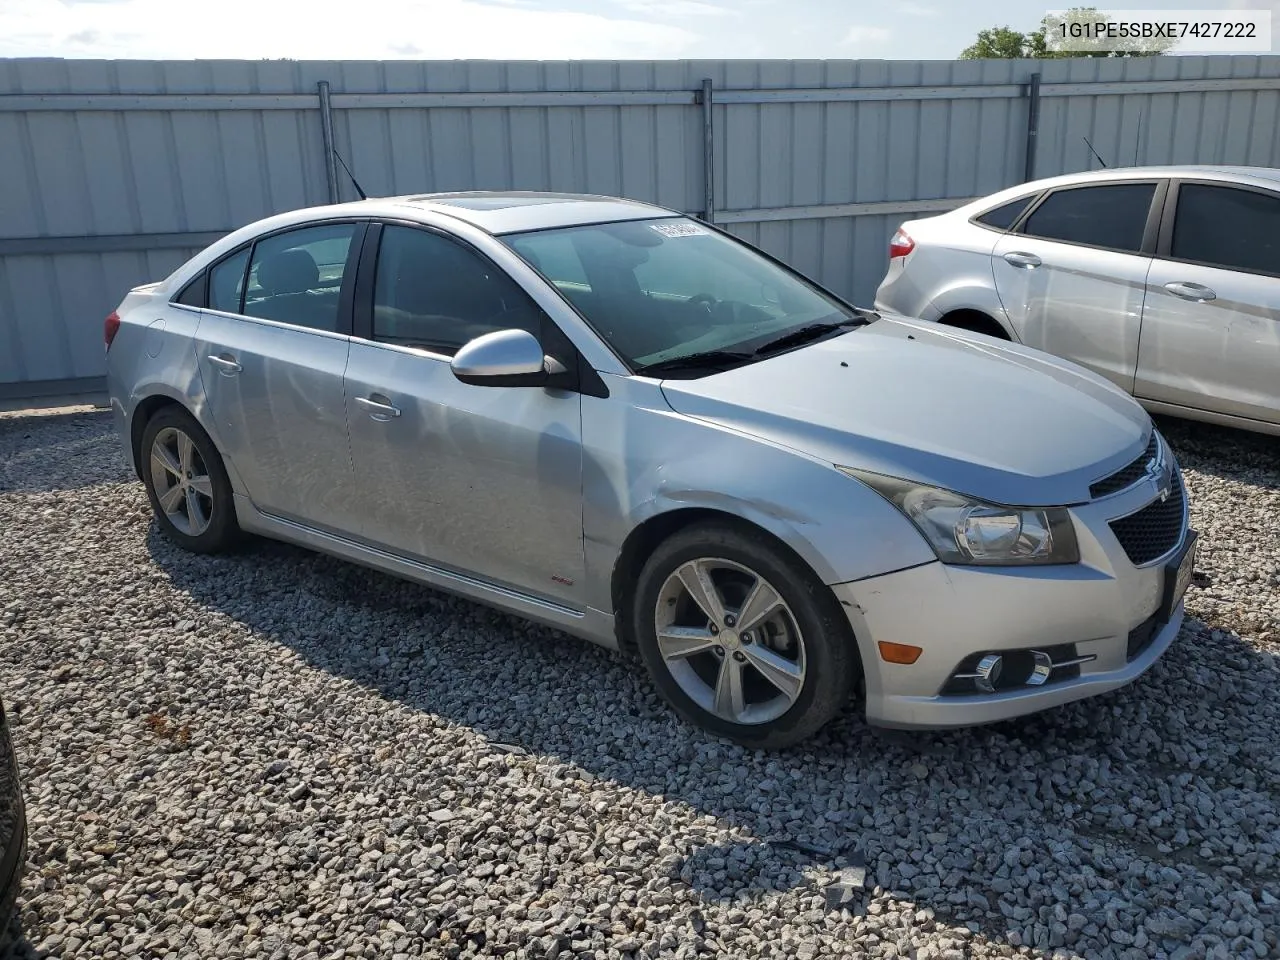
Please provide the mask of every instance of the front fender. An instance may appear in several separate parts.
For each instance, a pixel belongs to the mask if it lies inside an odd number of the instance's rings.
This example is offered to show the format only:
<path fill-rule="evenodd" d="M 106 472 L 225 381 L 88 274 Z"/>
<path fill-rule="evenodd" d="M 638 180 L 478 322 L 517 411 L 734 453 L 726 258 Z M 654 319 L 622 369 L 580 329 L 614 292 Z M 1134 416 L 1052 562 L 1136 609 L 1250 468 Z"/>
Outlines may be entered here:
<path fill-rule="evenodd" d="M 833 465 L 731 428 L 677 414 L 665 404 L 617 402 L 628 389 L 610 382 L 610 399 L 583 398 L 583 514 L 590 603 L 598 609 L 611 609 L 610 577 L 623 545 L 634 530 L 655 517 L 678 510 L 705 509 L 728 514 L 764 529 L 793 549 L 825 584 L 848 582 L 934 561 L 933 551 L 907 519 L 873 490 L 837 471 Z"/>

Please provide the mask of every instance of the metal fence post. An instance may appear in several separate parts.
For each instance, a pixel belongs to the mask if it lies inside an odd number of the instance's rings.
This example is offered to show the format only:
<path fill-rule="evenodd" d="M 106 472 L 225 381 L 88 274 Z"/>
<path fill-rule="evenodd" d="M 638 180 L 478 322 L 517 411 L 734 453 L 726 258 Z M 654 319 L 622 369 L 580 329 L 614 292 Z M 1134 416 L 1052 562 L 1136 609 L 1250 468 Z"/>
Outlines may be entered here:
<path fill-rule="evenodd" d="M 322 128 L 322 133 L 325 156 L 325 169 L 327 180 L 329 203 L 336 203 L 340 200 L 335 157 L 329 85 L 328 81 L 319 81 L 317 85 Z"/>
<path fill-rule="evenodd" d="M 1035 179 L 1035 166 L 1040 107 L 1040 88 L 1041 74 L 1037 72 L 1032 74 L 1027 88 L 1028 108 L 1025 154 L 1024 183 Z"/>
<path fill-rule="evenodd" d="M 702 109 L 703 133 L 704 187 L 703 219 L 709 223 L 715 223 L 714 178 L 714 138 L 713 115 L 713 80 L 705 77 L 702 84 L 700 100 Z"/>

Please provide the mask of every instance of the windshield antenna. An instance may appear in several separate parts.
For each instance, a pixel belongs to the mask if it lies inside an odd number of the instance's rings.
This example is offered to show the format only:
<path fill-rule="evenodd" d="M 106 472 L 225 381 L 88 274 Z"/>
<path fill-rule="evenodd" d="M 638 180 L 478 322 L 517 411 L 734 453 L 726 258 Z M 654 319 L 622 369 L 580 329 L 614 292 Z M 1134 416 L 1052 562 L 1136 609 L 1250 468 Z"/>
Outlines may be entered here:
<path fill-rule="evenodd" d="M 347 174 L 361 200 L 366 200 L 368 198 L 342 157 L 335 147 L 332 152 Z"/>

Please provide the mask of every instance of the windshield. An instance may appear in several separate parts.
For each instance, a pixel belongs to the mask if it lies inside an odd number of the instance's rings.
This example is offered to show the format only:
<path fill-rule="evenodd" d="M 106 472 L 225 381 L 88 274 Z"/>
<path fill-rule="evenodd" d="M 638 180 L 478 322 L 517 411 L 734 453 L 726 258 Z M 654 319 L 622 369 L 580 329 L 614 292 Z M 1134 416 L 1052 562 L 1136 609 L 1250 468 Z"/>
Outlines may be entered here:
<path fill-rule="evenodd" d="M 502 239 L 560 290 L 606 341 L 637 371 L 707 354 L 707 367 L 751 361 L 755 350 L 790 333 L 819 324 L 836 324 L 856 319 L 858 314 L 746 246 L 690 219 L 676 217 L 664 219 L 618 222 L 509 235 Z"/>

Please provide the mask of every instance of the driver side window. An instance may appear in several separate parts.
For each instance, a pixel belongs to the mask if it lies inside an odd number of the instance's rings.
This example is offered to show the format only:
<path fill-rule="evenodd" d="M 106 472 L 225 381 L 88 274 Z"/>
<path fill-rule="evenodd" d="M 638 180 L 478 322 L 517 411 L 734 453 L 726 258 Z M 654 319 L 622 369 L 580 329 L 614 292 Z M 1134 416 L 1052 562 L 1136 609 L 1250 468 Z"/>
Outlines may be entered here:
<path fill-rule="evenodd" d="M 375 274 L 372 336 L 375 341 L 423 349 L 448 356 L 479 335 L 503 329 L 520 328 L 540 337 L 542 313 L 529 296 L 504 271 L 459 243 L 432 231 L 397 225 L 383 226 Z"/>

